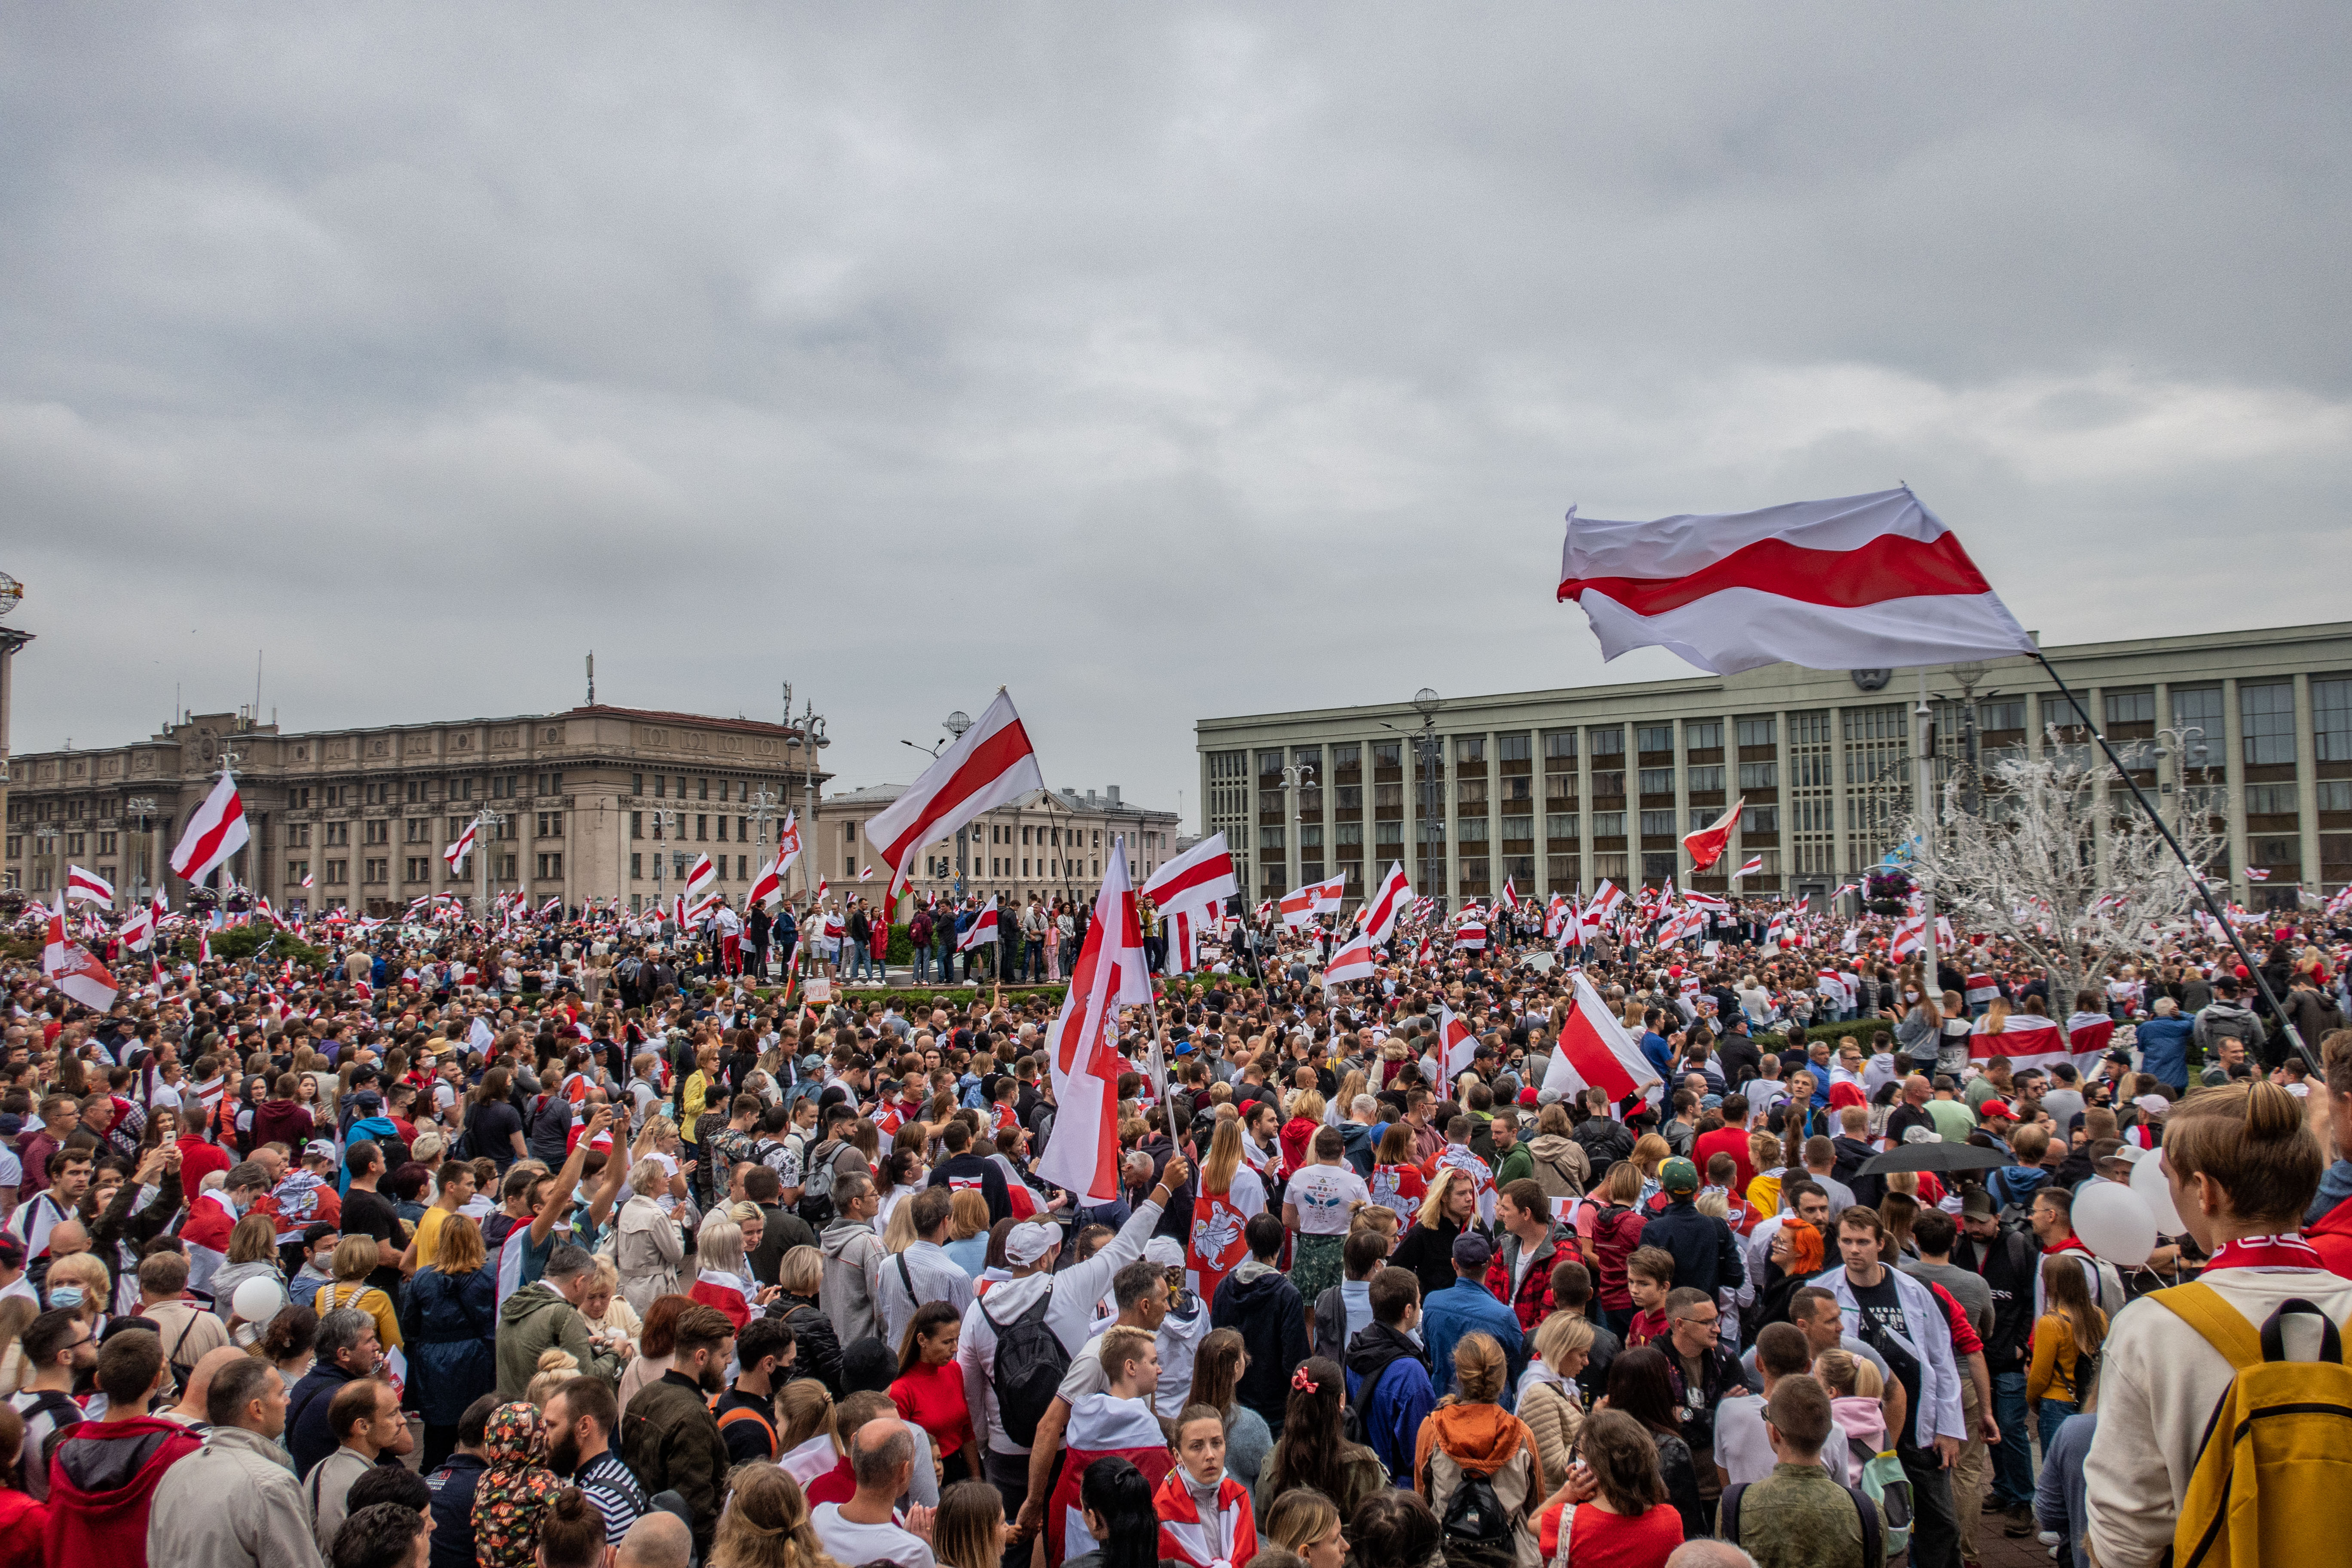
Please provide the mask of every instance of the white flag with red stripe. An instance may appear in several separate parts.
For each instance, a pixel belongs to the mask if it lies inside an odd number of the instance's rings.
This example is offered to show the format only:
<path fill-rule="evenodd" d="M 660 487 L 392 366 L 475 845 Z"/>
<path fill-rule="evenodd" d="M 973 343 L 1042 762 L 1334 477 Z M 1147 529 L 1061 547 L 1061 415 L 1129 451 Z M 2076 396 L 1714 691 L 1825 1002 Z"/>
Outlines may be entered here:
<path fill-rule="evenodd" d="M 972 922 L 956 940 L 955 948 L 956 952 L 970 952 L 981 945 L 999 942 L 999 927 L 1000 915 L 996 898 L 992 895 L 977 914 Z"/>
<path fill-rule="evenodd" d="M 747 899 L 747 908 L 764 903 L 772 908 L 782 900 L 783 894 L 783 876 L 789 863 L 783 849 L 780 847 L 775 858 L 764 866 L 753 881 Z"/>
<path fill-rule="evenodd" d="M 2034 653 L 2034 645 L 1949 531 L 1906 488 L 1884 492 L 1788 504 L 1744 513 L 1676 516 L 1646 521 L 1607 521 L 1568 514 L 1559 600 L 1580 603 L 1611 660 L 1635 647 L 1661 645 L 1706 670 L 1727 675 L 1783 659 L 1813 669 L 1916 666 Z"/>
<path fill-rule="evenodd" d="M 1520 901 L 1515 889 L 1515 879 L 1507 875 L 1500 897 L 1500 907 L 1507 910 L 1516 910 Z"/>
<path fill-rule="evenodd" d="M 867 824 L 867 834 L 892 873 L 888 890 L 893 897 L 906 885 L 920 847 L 950 837 L 985 812 L 1045 788 L 1033 747 L 1007 692 L 1002 688 L 987 710 L 905 793 Z"/>
<path fill-rule="evenodd" d="M 1334 952 L 1325 971 L 1324 983 L 1327 989 L 1349 982 L 1372 978 L 1376 968 L 1372 942 L 1367 933 L 1359 933 Z"/>
<path fill-rule="evenodd" d="M 1729 874 L 1729 879 L 1736 880 L 1760 872 L 1763 867 L 1763 858 L 1760 854 L 1748 858 L 1735 870 Z"/>
<path fill-rule="evenodd" d="M 1971 1061 L 1980 1072 L 1994 1057 L 2007 1057 L 2013 1071 L 2032 1068 L 2047 1072 L 2061 1062 L 2072 1063 L 2086 1081 L 2095 1077 L 2113 1038 L 2115 1022 L 2102 1014 L 2075 1014 L 2070 1019 L 2063 1035 L 2056 1021 L 2042 1015 L 2017 1012 L 2005 1020 L 2001 1034 L 1979 1033 L 1969 1036 Z"/>
<path fill-rule="evenodd" d="M 1339 875 L 1304 886 L 1283 897 L 1279 905 L 1283 923 L 1286 928 L 1307 925 L 1317 915 L 1338 912 L 1344 894 L 1345 874 L 1343 870 Z"/>
<path fill-rule="evenodd" d="M 96 1012 L 104 1012 L 112 1006 L 118 991 L 109 970 L 83 947 L 68 940 L 65 930 L 62 900 L 58 908 L 50 911 L 42 963 L 43 973 L 70 999 Z"/>
<path fill-rule="evenodd" d="M 1051 1141 L 1035 1163 L 1042 1178 L 1100 1203 L 1119 1191 L 1116 1079 L 1127 1065 L 1113 1045 L 1120 1007 L 1150 1003 L 1151 990 L 1135 896 L 1128 878 L 1123 836 L 1118 836 L 1106 864 L 1106 873 L 1061 1011 L 1048 1035 L 1048 1063 L 1058 1109 Z"/>
<path fill-rule="evenodd" d="M 65 902 L 85 901 L 110 907 L 116 895 L 111 884 L 102 878 L 79 866 L 69 864 L 65 891 Z"/>
<path fill-rule="evenodd" d="M 1616 915 L 1625 901 L 1625 892 L 1605 878 L 1584 910 L 1583 931 L 1588 939 L 1602 931 Z"/>
<path fill-rule="evenodd" d="M 476 823 L 468 822 L 458 838 L 445 848 L 442 856 L 453 873 L 463 871 L 463 863 L 475 847 Z"/>
<path fill-rule="evenodd" d="M 1477 1042 L 1475 1032 L 1444 1005 L 1441 1002 L 1437 1045 L 1422 1058 L 1423 1069 L 1439 1085 L 1450 1085 L 1465 1071 L 1468 1071 L 1475 1058 Z"/>
<path fill-rule="evenodd" d="M 1685 835 L 1682 842 L 1690 854 L 1694 871 L 1706 871 L 1722 857 L 1744 805 L 1744 795 L 1734 802 L 1722 816 L 1707 826 Z"/>
<path fill-rule="evenodd" d="M 1211 901 L 1239 896 L 1239 884 L 1224 834 L 1214 834 L 1159 868 L 1144 886 L 1143 892 L 1162 911 L 1197 908 Z"/>
<path fill-rule="evenodd" d="M 1591 1088 L 1601 1089 L 1615 1104 L 1662 1080 L 1659 1075 L 1581 972 L 1574 973 L 1575 1002 L 1564 1018 L 1541 1087 L 1565 1096 Z"/>
<path fill-rule="evenodd" d="M 191 818 L 169 862 L 174 875 L 188 882 L 199 882 L 249 842 L 250 836 L 234 779 L 226 773 Z"/>
<path fill-rule="evenodd" d="M 1366 933 L 1375 944 L 1387 942 L 1405 908 L 1413 896 L 1402 862 L 1393 862 L 1379 889 L 1364 910 Z"/>
<path fill-rule="evenodd" d="M 708 854 L 698 854 L 687 874 L 685 891 L 689 900 L 699 898 L 716 883 L 717 873 L 713 863 Z"/>
<path fill-rule="evenodd" d="M 125 918 L 120 934 L 129 951 L 145 951 L 149 946 L 154 934 L 155 920 L 152 907 L 143 902 L 133 906 Z"/>

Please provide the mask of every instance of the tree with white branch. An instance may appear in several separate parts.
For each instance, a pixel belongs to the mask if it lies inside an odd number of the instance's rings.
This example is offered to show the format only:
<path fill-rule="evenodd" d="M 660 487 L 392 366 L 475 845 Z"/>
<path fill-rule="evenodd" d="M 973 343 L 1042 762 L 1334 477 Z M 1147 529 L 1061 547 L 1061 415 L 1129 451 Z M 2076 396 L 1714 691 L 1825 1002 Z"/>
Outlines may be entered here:
<path fill-rule="evenodd" d="M 2053 1016 L 2063 1029 L 2074 995 L 2117 960 L 2147 953 L 2161 929 L 2188 921 L 2202 907 L 2195 883 L 2154 826 L 2135 808 L 2117 772 L 2059 743 L 2053 730 L 2050 747 L 2040 756 L 2004 759 L 1989 769 L 1994 787 L 1983 792 L 1981 815 L 1964 811 L 1958 782 L 1946 785 L 1941 820 L 1917 849 L 1914 867 L 1958 924 L 2008 939 L 2033 958 L 2050 978 Z M 2202 868 L 2221 846 L 2201 810 L 2175 829 L 2189 863 Z"/>

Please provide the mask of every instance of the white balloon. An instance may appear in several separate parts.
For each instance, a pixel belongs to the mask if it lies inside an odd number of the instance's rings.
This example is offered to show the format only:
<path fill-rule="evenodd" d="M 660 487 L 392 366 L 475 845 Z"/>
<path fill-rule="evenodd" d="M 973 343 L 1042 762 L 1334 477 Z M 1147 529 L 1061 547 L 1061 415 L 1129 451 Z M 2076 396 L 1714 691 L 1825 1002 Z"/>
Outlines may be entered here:
<path fill-rule="evenodd" d="M 282 1287 L 275 1280 L 265 1277 L 247 1279 L 237 1287 L 232 1297 L 232 1310 L 238 1317 L 251 1322 L 266 1322 L 274 1318 L 283 1306 L 286 1299 Z"/>
<path fill-rule="evenodd" d="M 2185 1233 L 2185 1225 L 2171 1197 L 2161 1151 L 2159 1147 L 2147 1153 L 2134 1165 L 2129 1186 L 2143 1201 L 2150 1211 L 2160 1235 L 2178 1236 Z"/>
<path fill-rule="evenodd" d="M 2075 1234 L 2095 1257 L 2126 1268 L 2144 1263 L 2155 1248 L 2158 1234 L 2157 1221 L 2149 1207 L 2129 1186 L 2109 1181 L 2095 1180 L 2084 1184 L 2074 1195 L 2071 1218 Z"/>

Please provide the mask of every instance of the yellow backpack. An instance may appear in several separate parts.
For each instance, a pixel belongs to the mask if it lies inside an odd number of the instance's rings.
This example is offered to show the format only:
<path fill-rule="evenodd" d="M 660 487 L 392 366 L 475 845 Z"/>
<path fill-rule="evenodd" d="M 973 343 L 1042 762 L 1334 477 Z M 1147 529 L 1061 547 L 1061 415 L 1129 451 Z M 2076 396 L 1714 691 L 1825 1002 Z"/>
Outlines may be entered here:
<path fill-rule="evenodd" d="M 2298 1298 L 2284 1301 L 2258 1331 L 2213 1288 L 2199 1282 L 2149 1295 L 2199 1331 L 2237 1371 L 2207 1426 L 2179 1514 L 2169 1563 L 2176 1568 L 2261 1568 L 2263 1564 L 2315 1563 L 2340 1552 L 2343 1499 L 2352 1494 L 2352 1366 L 2346 1365 L 2340 1331 L 2316 1305 Z M 2293 1313 L 2319 1317 L 2324 1326 L 2319 1362 L 2290 1362 L 2284 1354 L 2282 1321 Z"/>

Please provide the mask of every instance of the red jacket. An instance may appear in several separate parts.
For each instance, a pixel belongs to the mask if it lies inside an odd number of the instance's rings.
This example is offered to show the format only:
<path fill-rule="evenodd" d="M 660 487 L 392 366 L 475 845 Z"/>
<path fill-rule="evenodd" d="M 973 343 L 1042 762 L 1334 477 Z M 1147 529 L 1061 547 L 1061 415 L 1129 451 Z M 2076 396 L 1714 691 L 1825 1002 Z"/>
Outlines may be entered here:
<path fill-rule="evenodd" d="M 1501 1247 L 1493 1256 L 1484 1281 L 1486 1289 L 1500 1301 L 1512 1308 L 1523 1332 L 1531 1335 L 1556 1306 L 1551 1287 L 1551 1271 L 1560 1258 L 1556 1240 L 1549 1236 L 1539 1246 L 1536 1257 L 1514 1290 L 1513 1282 L 1520 1243 L 1515 1234 L 1504 1230 Z"/>
<path fill-rule="evenodd" d="M 2352 1198 L 2347 1198 L 2331 1209 L 2315 1223 L 2305 1226 L 2302 1233 L 2304 1239 L 2319 1252 L 2327 1269 L 2342 1277 L 2352 1279 Z"/>
<path fill-rule="evenodd" d="M 148 1415 L 120 1422 L 85 1423 L 68 1431 L 52 1451 L 45 1546 L 47 1563 L 63 1568 L 99 1564 L 127 1568 L 147 1563 L 147 1521 L 153 1491 L 169 1467 L 202 1446 L 202 1439 L 184 1426 Z"/>

